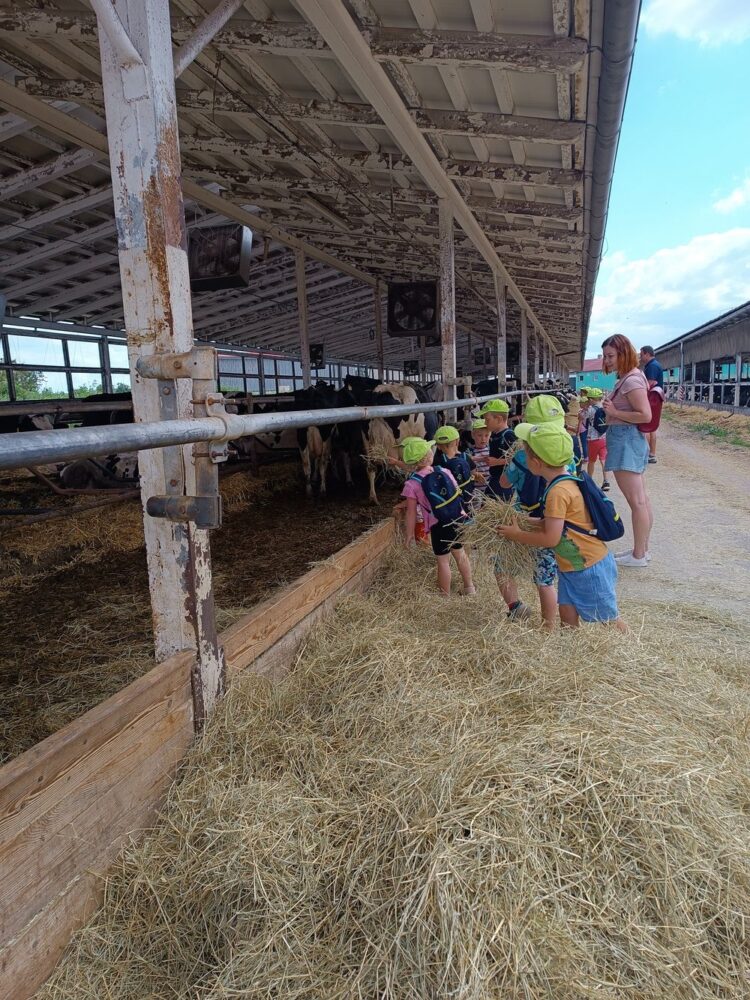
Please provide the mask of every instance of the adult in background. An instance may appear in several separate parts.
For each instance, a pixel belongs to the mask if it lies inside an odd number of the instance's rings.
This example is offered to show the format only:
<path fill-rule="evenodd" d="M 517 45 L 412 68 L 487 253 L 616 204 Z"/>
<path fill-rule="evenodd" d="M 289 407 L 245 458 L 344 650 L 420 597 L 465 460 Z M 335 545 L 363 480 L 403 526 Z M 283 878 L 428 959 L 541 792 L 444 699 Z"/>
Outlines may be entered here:
<path fill-rule="evenodd" d="M 645 346 L 640 349 L 640 363 L 642 367 L 650 389 L 656 387 L 663 390 L 664 382 L 663 368 L 655 357 L 653 347 Z M 648 463 L 656 465 L 656 430 L 647 434 L 649 449 Z"/>
<path fill-rule="evenodd" d="M 646 437 L 638 428 L 638 424 L 650 422 L 651 410 L 648 398 L 648 381 L 638 366 L 638 357 L 634 346 L 625 335 L 617 334 L 603 341 L 603 371 L 607 373 L 616 372 L 618 379 L 610 395 L 602 404 L 606 417 L 607 456 L 605 463 L 605 473 L 611 471 L 631 510 L 634 545 L 632 550 L 615 556 L 620 566 L 645 567 L 651 559 L 648 548 L 650 534 L 653 524 L 653 515 L 644 480 L 649 453 Z"/>

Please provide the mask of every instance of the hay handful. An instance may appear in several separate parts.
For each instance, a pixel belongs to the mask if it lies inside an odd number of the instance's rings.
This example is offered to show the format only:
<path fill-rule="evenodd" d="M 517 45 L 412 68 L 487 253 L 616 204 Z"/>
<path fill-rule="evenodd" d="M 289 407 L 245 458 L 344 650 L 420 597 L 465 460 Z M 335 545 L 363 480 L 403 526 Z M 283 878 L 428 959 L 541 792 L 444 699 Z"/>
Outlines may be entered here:
<path fill-rule="evenodd" d="M 532 529 L 527 519 L 515 509 L 513 503 L 495 499 L 487 499 L 474 516 L 472 521 L 461 529 L 463 543 L 469 548 L 477 551 L 482 562 L 499 557 L 504 576 L 526 578 L 532 575 L 537 561 L 538 549 L 534 547 L 523 545 L 500 536 L 497 532 L 498 527 L 508 525 L 516 525 L 526 530 Z"/>

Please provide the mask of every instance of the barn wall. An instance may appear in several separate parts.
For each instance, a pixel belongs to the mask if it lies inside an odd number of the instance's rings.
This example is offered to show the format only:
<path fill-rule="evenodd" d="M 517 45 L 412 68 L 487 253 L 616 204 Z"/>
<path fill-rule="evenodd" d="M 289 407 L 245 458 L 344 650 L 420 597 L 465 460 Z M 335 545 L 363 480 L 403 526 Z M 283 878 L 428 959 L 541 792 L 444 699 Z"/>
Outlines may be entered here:
<path fill-rule="evenodd" d="M 190 654 L 181 653 L 164 661 L 140 679 L 0 770 L 0 883 L 3 887 L 3 908 L 0 917 L 0 996 L 5 1000 L 28 1000 L 48 977 L 75 931 L 98 905 L 103 887 L 102 877 L 126 840 L 149 827 L 193 738 Z M 381 522 L 338 553 L 259 606 L 221 635 L 231 676 L 247 668 L 277 679 L 289 669 L 297 645 L 312 626 L 351 591 L 365 588 L 375 575 L 394 537 L 394 521 Z"/>
<path fill-rule="evenodd" d="M 686 364 L 730 357 L 750 351 L 750 317 L 728 327 L 685 341 L 683 345 L 684 363 Z M 680 343 L 666 350 L 657 350 L 655 356 L 664 368 L 674 368 L 680 366 Z"/>

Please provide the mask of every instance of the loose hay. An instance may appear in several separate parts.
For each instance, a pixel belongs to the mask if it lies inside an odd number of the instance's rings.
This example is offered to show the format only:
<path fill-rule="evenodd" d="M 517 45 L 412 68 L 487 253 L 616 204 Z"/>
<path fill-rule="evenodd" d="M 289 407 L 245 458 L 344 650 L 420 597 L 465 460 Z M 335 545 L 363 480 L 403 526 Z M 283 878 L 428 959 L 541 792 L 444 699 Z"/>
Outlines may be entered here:
<path fill-rule="evenodd" d="M 532 576 L 536 565 L 539 550 L 501 537 L 497 532 L 498 526 L 514 524 L 529 530 L 528 519 L 517 511 L 511 502 L 488 498 L 477 511 L 470 522 L 461 529 L 462 540 L 469 550 L 474 550 L 478 553 L 480 564 L 485 565 L 494 562 L 496 556 L 503 576 L 526 579 Z"/>
<path fill-rule="evenodd" d="M 493 998 L 576 1000 L 722 1000 L 747 998 L 750 988 L 750 828 L 750 693 L 744 669 L 748 635 L 707 614 L 698 623 L 681 610 L 651 607 L 627 638 L 595 625 L 552 635 L 504 621 L 496 597 L 456 599 L 436 612 L 433 591 L 413 586 L 420 572 L 402 553 L 370 595 L 349 598 L 308 640 L 291 675 L 275 689 L 250 674 L 239 679 L 189 759 L 156 830 L 143 843 L 129 848 L 107 884 L 105 906 L 78 936 L 64 964 L 40 995 L 45 1000 L 216 1000 L 233 997 L 302 1000 Z"/>

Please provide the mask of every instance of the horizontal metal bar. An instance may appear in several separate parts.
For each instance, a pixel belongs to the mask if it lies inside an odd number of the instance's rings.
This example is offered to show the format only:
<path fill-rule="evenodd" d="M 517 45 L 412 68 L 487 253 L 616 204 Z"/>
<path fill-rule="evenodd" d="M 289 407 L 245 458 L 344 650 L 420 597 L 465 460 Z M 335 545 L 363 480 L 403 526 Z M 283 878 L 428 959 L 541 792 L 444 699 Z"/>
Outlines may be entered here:
<path fill-rule="evenodd" d="M 421 413 L 471 407 L 489 400 L 526 394 L 524 390 L 463 399 L 407 405 L 354 407 L 242 415 L 228 414 L 224 417 L 211 417 L 44 431 L 33 431 L 0 435 L 0 470 L 67 462 L 76 459 L 176 445 L 237 438 L 284 428 L 291 429 Z"/>

